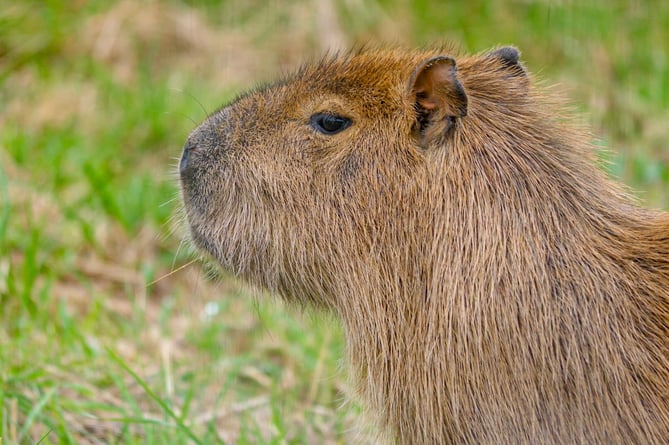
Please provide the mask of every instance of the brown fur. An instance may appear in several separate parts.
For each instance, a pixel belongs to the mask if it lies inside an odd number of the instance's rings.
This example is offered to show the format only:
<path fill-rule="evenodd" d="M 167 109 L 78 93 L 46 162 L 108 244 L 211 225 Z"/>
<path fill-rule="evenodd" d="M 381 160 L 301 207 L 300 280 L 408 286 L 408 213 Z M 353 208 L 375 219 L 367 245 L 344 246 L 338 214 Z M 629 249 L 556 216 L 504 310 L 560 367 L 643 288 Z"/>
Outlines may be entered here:
<path fill-rule="evenodd" d="M 535 87 L 511 48 L 492 53 L 451 59 L 446 51 L 368 51 L 329 59 L 306 67 L 285 80 L 242 96 L 210 117 L 188 138 L 181 172 L 185 207 L 194 242 L 243 279 L 297 302 L 322 306 L 337 312 L 345 327 L 350 365 L 365 402 L 394 439 L 407 444 L 466 443 L 669 443 L 669 215 L 640 208 L 594 165 L 593 151 L 585 136 L 557 112 L 557 103 Z M 309 124 L 311 115 L 324 111 L 351 118 L 352 126 L 334 135 L 322 135 Z"/>

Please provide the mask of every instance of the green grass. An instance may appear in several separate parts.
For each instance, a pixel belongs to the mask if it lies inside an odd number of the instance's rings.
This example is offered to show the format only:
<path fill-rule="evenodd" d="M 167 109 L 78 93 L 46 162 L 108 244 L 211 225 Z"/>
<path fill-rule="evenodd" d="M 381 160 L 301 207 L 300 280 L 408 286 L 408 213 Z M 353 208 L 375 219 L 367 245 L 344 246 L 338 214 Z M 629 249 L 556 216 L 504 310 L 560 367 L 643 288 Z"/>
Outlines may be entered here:
<path fill-rule="evenodd" d="M 290 310 L 269 298 L 256 299 L 227 276 L 214 273 L 181 244 L 175 164 L 186 135 L 204 117 L 240 91 L 321 53 L 324 37 L 310 3 L 290 2 L 284 9 L 271 2 L 74 2 L 0 1 L 0 436 L 2 444 L 109 443 L 237 443 L 241 444 L 348 443 L 355 436 L 358 407 L 341 408 L 351 391 L 341 368 L 344 344 L 340 326 L 327 316 Z M 453 2 L 385 0 L 374 2 L 335 2 L 341 35 L 347 43 L 382 40 L 419 45 L 451 39 L 467 51 L 480 51 L 498 44 L 517 44 L 529 69 L 552 82 L 560 82 L 591 126 L 612 174 L 633 187 L 648 206 L 669 208 L 669 134 L 665 128 L 669 117 L 669 3 L 660 1 L 634 2 Z"/>

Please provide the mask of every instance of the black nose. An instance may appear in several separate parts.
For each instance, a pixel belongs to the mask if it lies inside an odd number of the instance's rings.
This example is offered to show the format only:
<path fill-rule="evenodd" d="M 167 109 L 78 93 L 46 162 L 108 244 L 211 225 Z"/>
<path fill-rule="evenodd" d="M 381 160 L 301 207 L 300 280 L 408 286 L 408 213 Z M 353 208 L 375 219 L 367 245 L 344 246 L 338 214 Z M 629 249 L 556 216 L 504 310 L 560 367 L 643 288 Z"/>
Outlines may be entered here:
<path fill-rule="evenodd" d="M 196 148 L 196 144 L 189 138 L 186 142 L 184 146 L 182 154 L 179 165 L 179 169 L 181 176 L 185 175 L 188 170 L 189 165 L 189 161 L 191 154 Z"/>

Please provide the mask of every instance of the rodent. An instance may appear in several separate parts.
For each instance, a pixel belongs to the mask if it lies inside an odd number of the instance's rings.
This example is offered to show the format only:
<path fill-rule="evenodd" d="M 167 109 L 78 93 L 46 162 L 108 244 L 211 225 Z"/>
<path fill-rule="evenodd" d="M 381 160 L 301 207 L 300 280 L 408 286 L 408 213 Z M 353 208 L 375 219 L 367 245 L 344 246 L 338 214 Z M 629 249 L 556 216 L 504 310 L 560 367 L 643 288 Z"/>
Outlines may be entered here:
<path fill-rule="evenodd" d="M 243 95 L 209 117 L 187 138 L 180 164 L 182 195 L 193 242 L 240 278 L 296 302 L 324 307 L 340 316 L 346 334 L 348 361 L 360 394 L 391 442 L 410 444 L 574 443 L 669 444 L 669 215 L 663 211 L 643 209 L 617 184 L 597 168 L 593 149 L 583 131 L 571 123 L 559 102 L 536 84 L 512 46 L 470 56 L 453 55 L 449 50 L 372 49 L 324 58 L 286 78 Z"/>

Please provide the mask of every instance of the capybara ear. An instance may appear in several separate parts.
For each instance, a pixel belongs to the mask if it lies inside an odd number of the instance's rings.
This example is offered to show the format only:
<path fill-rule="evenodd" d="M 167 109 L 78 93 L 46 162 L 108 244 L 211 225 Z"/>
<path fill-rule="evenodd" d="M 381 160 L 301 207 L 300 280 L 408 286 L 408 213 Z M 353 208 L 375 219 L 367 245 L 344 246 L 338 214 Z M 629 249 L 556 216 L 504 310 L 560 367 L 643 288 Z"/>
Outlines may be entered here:
<path fill-rule="evenodd" d="M 436 138 L 445 134 L 454 124 L 456 119 L 465 116 L 467 112 L 467 97 L 463 88 L 457 77 L 457 69 L 455 59 L 444 56 L 438 56 L 427 60 L 418 65 L 411 75 L 409 82 L 409 88 L 416 112 L 416 121 L 414 129 L 421 140 L 421 145 L 426 146 Z"/>
<path fill-rule="evenodd" d="M 520 58 L 520 53 L 518 49 L 514 47 L 508 46 L 499 48 L 488 53 L 485 57 L 492 59 L 498 59 L 512 74 L 527 77 L 527 73 L 519 60 Z"/>

